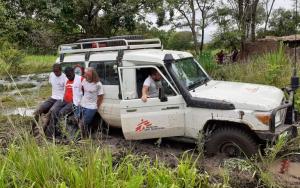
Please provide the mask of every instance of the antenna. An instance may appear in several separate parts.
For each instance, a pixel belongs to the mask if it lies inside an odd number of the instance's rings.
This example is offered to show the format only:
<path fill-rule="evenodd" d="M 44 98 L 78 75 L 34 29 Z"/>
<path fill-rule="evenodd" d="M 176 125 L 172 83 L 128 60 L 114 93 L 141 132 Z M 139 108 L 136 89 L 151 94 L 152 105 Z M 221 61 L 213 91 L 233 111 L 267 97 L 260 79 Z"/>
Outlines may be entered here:
<path fill-rule="evenodd" d="M 297 39 L 297 34 L 298 14 L 297 7 L 298 9 L 298 0 L 296 0 L 295 3 L 295 33 L 294 50 L 294 55 L 293 70 L 293 74 L 291 78 L 291 88 L 293 92 L 294 90 L 294 93 L 299 86 L 299 77 L 297 77 L 297 47 L 296 43 Z"/>
<path fill-rule="evenodd" d="M 295 21 L 295 41 L 297 41 L 297 30 L 298 18 L 297 20 L 298 14 L 298 10 L 297 12 L 298 4 L 298 0 L 295 1 L 295 7 L 296 5 L 295 10 L 295 19 L 294 17 Z M 297 46 L 295 43 L 294 50 L 294 75 L 295 77 L 297 73 L 296 70 L 297 54 Z"/>

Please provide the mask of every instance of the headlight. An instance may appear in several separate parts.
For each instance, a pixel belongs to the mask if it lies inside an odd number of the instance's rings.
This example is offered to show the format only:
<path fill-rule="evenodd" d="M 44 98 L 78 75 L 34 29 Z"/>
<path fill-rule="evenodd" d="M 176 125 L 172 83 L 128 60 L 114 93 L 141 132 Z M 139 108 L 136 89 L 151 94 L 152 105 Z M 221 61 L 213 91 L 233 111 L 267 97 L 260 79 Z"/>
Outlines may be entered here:
<path fill-rule="evenodd" d="M 271 119 L 271 113 L 267 112 L 256 112 L 255 115 L 258 120 L 262 123 L 268 126 L 269 126 Z"/>

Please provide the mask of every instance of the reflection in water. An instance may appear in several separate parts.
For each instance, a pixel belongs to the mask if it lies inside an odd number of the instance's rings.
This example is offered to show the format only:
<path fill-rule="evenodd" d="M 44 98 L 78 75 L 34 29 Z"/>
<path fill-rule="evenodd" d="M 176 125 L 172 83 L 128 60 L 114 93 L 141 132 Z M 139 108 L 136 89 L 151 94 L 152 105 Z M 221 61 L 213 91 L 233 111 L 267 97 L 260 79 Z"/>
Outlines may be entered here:
<path fill-rule="evenodd" d="M 33 116 L 33 114 L 35 110 L 34 108 L 30 108 L 18 107 L 19 108 L 9 109 L 4 109 L 0 111 L 0 114 L 5 115 L 14 115 L 29 116 Z"/>

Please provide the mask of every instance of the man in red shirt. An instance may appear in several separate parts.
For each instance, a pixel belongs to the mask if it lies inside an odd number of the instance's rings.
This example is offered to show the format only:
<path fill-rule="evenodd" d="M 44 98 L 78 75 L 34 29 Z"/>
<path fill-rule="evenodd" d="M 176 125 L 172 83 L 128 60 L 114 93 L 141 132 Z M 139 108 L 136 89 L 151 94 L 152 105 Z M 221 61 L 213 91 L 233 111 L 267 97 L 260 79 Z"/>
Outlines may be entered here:
<path fill-rule="evenodd" d="M 44 133 L 48 136 L 56 136 L 60 135 L 60 132 L 58 126 L 57 128 L 57 123 L 61 118 L 65 117 L 73 112 L 73 85 L 75 77 L 74 69 L 70 67 L 67 67 L 64 72 L 67 78 L 63 100 L 61 100 L 55 103 L 51 109 L 50 116 L 50 121 Z"/>

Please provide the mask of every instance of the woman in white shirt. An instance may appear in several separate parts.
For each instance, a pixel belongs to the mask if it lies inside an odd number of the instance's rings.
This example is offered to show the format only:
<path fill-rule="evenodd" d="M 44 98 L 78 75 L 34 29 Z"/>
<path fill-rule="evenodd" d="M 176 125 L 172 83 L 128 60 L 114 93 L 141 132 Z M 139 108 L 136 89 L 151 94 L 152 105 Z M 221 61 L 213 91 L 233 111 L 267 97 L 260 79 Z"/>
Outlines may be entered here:
<path fill-rule="evenodd" d="M 81 116 L 80 121 L 81 119 L 80 127 L 82 132 L 82 136 L 85 137 L 87 136 L 88 132 L 89 125 L 92 121 L 95 115 L 103 100 L 103 95 L 104 95 L 102 83 L 101 83 L 98 75 L 95 69 L 91 67 L 87 68 L 86 68 L 84 76 L 86 78 L 82 81 L 83 95 L 83 96 L 80 103 L 80 110 Z"/>

